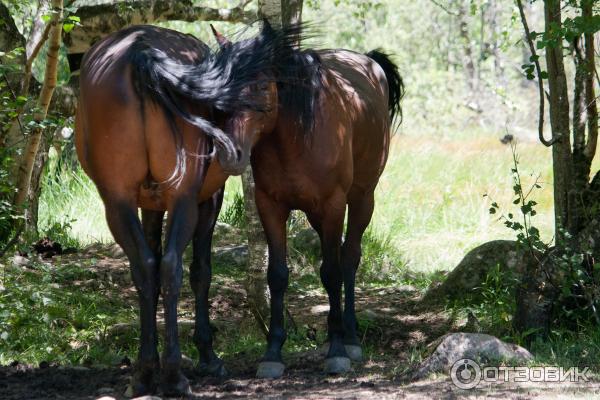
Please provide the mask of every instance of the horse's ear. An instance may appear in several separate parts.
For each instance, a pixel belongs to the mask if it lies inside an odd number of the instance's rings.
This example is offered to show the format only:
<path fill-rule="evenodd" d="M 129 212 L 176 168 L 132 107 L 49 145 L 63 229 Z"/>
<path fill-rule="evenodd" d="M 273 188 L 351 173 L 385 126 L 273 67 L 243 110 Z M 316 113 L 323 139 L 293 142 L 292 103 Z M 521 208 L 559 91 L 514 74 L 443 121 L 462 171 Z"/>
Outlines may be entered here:
<path fill-rule="evenodd" d="M 216 40 L 220 47 L 220 48 L 224 48 L 230 45 L 231 43 L 228 39 L 216 30 L 214 26 L 210 24 L 211 29 Z"/>

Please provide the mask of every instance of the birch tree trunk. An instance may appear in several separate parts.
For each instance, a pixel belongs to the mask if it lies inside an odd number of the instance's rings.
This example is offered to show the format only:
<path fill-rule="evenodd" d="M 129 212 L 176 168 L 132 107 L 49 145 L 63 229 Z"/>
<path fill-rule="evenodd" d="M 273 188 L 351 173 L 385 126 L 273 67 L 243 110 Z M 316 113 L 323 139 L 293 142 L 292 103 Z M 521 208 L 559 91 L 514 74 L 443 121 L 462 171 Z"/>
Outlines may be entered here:
<path fill-rule="evenodd" d="M 269 309 L 269 297 L 266 282 L 268 262 L 268 253 L 266 240 L 255 203 L 254 181 L 251 168 L 248 168 L 242 176 L 242 182 L 247 223 L 248 244 L 249 254 L 246 280 L 245 285 L 251 310 L 263 332 L 267 333 Z M 259 16 L 266 18 L 274 26 L 280 27 L 291 23 L 299 23 L 301 19 L 302 0 L 259 0 Z"/>
<path fill-rule="evenodd" d="M 63 0 L 52 0 L 51 5 L 52 15 L 49 23 L 51 26 L 49 33 L 48 44 L 48 48 L 44 81 L 38 98 L 37 109 L 34 115 L 35 122 L 39 124 L 46 118 L 53 93 L 57 83 L 58 52 L 60 47 L 62 30 L 63 8 Z M 43 128 L 39 126 L 32 131 L 28 140 L 23 159 L 19 167 L 17 182 L 17 191 L 15 195 L 14 204 L 18 209 L 22 209 L 27 199 L 31 184 L 32 173 L 42 139 Z M 26 216 L 25 221 L 29 220 Z"/>

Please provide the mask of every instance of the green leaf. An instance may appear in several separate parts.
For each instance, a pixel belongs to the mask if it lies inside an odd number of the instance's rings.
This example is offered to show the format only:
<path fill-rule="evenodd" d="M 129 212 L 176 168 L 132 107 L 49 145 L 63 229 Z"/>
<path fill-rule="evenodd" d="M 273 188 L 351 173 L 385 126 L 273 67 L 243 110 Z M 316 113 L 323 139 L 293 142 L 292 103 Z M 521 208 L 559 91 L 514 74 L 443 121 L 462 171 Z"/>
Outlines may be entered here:
<path fill-rule="evenodd" d="M 548 79 L 548 75 L 549 76 L 547 71 L 541 71 L 540 76 L 541 79 Z"/>
<path fill-rule="evenodd" d="M 63 30 L 65 33 L 69 33 L 73 29 L 75 25 L 72 23 L 67 23 L 63 24 Z"/>

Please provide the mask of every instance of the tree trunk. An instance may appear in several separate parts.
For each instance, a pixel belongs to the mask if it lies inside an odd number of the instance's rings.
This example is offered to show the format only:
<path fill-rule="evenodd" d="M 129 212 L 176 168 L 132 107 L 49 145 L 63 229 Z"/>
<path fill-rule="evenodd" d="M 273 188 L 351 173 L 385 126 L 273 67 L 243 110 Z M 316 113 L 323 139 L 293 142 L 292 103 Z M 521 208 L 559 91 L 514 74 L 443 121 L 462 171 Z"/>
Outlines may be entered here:
<path fill-rule="evenodd" d="M 266 288 L 266 280 L 268 263 L 267 252 L 267 245 L 255 202 L 254 182 L 251 169 L 249 167 L 242 176 L 245 210 L 247 222 L 249 257 L 247 271 L 246 288 L 252 312 L 255 316 L 260 327 L 267 334 L 267 315 L 269 315 L 268 298 L 268 292 Z M 301 22 L 302 0 L 261 0 L 259 4 L 259 15 L 267 18 L 273 26 L 279 26 Z"/>
<path fill-rule="evenodd" d="M 554 182 L 555 234 L 557 245 L 563 244 L 567 233 L 573 231 L 575 221 L 572 215 L 571 205 L 573 204 L 573 177 L 570 131 L 570 112 L 566 74 L 565 74 L 563 53 L 561 43 L 546 49 L 546 60 L 548 73 L 549 93 L 549 107 L 552 138 L 560 138 L 552 147 Z M 545 25 L 548 30 L 552 26 L 561 24 L 561 9 L 560 0 L 545 0 Z"/>
<path fill-rule="evenodd" d="M 246 221 L 246 232 L 248 243 L 248 261 L 245 285 L 249 305 L 250 309 L 262 331 L 266 334 L 268 333 L 269 297 L 266 282 L 268 259 L 268 248 L 265 236 L 255 202 L 255 196 L 254 181 L 250 165 L 242 175 L 242 184 L 243 190 Z"/>
<path fill-rule="evenodd" d="M 39 108 L 34 115 L 35 122 L 39 124 L 46 118 L 54 90 L 56 86 L 57 80 L 58 53 L 61 41 L 63 10 L 63 4 L 62 0 L 52 0 L 51 4 L 51 8 L 53 12 L 50 22 L 52 26 L 50 30 L 49 37 L 47 59 L 43 85 L 39 96 L 37 108 Z M 18 208 L 22 208 L 26 201 L 30 190 L 32 174 L 34 166 L 42 138 L 43 129 L 39 127 L 34 128 L 29 137 L 23 159 L 19 167 L 17 183 L 17 190 L 14 201 L 14 205 Z"/>

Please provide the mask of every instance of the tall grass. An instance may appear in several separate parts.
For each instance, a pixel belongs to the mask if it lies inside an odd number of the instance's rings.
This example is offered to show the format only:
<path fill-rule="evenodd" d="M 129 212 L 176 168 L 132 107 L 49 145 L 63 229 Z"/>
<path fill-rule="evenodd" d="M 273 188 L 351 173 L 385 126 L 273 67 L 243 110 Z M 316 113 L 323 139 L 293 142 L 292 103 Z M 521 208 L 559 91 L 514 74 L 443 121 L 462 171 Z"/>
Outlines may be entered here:
<path fill-rule="evenodd" d="M 506 208 L 512 207 L 511 156 L 510 146 L 502 145 L 495 134 L 472 131 L 467 134 L 448 135 L 444 137 L 397 135 L 393 139 L 389 161 L 376 192 L 376 207 L 368 236 L 379 240 L 365 240 L 365 246 L 376 246 L 396 255 L 386 261 L 388 270 L 394 270 L 390 263 L 403 264 L 407 261 L 411 270 L 427 272 L 452 269 L 468 250 L 488 240 L 513 237 L 513 233 L 507 229 L 489 213 L 490 198 Z M 72 234 L 81 244 L 113 240 L 106 225 L 103 205 L 92 182 L 80 169 L 46 175 L 40 206 L 40 226 L 42 232 L 56 223 L 70 222 Z M 551 177 L 549 150 L 533 142 L 524 142 L 517 145 L 524 176 L 541 174 L 541 181 L 546 182 L 538 193 L 538 214 L 533 222 L 541 230 L 543 239 L 551 241 L 553 221 Z M 221 218 L 226 222 L 238 218 L 241 188 L 239 177 L 228 180 Z M 366 248 L 366 254 L 374 254 L 375 247 L 370 251 Z"/>

